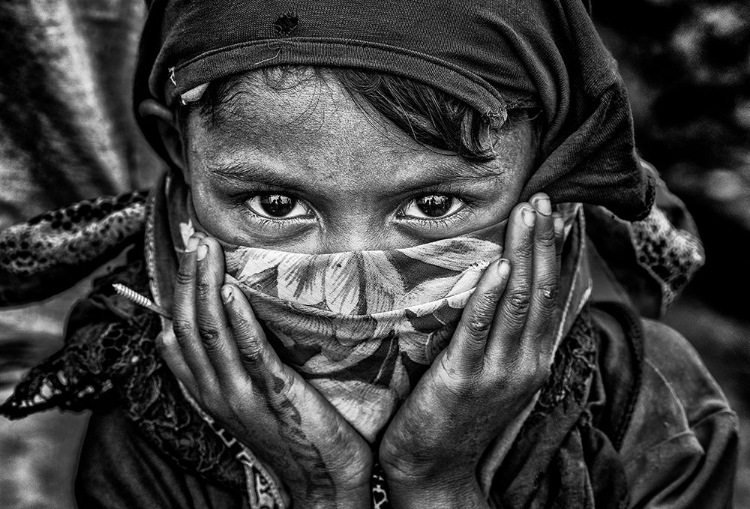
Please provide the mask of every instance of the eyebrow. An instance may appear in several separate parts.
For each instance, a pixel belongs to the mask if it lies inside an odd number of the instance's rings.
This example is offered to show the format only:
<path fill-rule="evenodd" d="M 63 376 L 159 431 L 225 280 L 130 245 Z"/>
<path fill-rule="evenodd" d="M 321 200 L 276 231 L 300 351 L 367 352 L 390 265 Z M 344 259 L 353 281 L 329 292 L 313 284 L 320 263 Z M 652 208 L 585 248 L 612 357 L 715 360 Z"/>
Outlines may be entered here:
<path fill-rule="evenodd" d="M 264 168 L 244 162 L 233 162 L 211 163 L 204 161 L 204 165 L 212 174 L 229 183 L 259 182 L 270 186 L 274 186 L 284 188 L 300 188 L 299 183 L 297 179 L 290 178 L 269 168 Z"/>
<path fill-rule="evenodd" d="M 203 161 L 206 168 L 214 175 L 229 184 L 254 182 L 263 184 L 268 186 L 299 191 L 310 191 L 310 181 L 304 181 L 288 176 L 284 172 L 276 171 L 269 167 L 264 167 L 252 164 L 245 161 L 229 161 L 213 162 Z M 418 176 L 401 182 L 395 182 L 394 187 L 400 188 L 399 192 L 409 192 L 424 188 L 434 187 L 452 182 L 465 182 L 484 181 L 500 178 L 507 170 L 502 167 L 489 168 L 474 164 L 462 165 L 455 165 L 443 163 L 426 169 L 422 173 L 422 178 Z"/>

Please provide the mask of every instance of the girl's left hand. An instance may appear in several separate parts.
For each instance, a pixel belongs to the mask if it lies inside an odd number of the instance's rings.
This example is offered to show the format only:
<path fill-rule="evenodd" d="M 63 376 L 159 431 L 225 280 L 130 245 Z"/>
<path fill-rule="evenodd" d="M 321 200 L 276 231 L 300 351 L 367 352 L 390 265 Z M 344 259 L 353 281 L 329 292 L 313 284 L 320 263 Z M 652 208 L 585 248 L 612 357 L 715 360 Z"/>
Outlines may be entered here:
<path fill-rule="evenodd" d="M 528 405 L 549 376 L 554 352 L 555 331 L 559 321 L 557 302 L 560 251 L 557 246 L 562 236 L 563 220 L 552 215 L 549 197 L 537 193 L 529 203 L 519 204 L 511 213 L 504 251 L 508 259 L 494 262 L 487 268 L 464 311 L 450 344 L 434 362 L 394 417 L 384 435 L 380 448 L 380 461 L 388 480 L 389 494 L 394 507 L 487 507 L 476 477 L 478 462 L 487 448 Z"/>

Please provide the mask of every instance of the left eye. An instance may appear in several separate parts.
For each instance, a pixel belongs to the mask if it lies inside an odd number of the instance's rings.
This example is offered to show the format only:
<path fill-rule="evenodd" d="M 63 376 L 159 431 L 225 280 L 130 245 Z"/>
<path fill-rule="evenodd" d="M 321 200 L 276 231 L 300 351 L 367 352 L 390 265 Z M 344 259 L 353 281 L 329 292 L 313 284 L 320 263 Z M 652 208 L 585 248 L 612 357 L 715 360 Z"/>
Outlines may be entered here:
<path fill-rule="evenodd" d="M 296 198 L 292 196 L 280 194 L 269 194 L 254 195 L 247 202 L 250 209 L 255 213 L 263 217 L 271 219 L 286 219 L 302 217 L 309 217 L 311 214 L 310 210 L 300 201 Z"/>
<path fill-rule="evenodd" d="M 461 209 L 465 205 L 463 201 L 452 196 L 439 194 L 425 195 L 415 199 L 408 203 L 401 213 L 405 216 L 423 219 L 435 219 L 450 215 Z"/>

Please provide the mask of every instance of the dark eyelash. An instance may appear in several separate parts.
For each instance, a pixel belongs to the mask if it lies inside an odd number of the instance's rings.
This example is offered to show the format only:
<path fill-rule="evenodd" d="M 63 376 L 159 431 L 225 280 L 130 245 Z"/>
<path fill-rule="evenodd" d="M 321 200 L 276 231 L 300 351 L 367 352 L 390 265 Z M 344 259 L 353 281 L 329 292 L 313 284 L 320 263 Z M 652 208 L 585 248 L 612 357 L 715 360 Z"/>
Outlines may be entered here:
<path fill-rule="evenodd" d="M 416 223 L 422 227 L 429 229 L 433 229 L 449 227 L 451 225 L 456 221 L 456 214 L 442 218 L 434 219 L 429 220 L 421 218 L 410 218 L 408 222 Z"/>
<path fill-rule="evenodd" d="M 279 230 L 304 223 L 315 215 L 287 218 L 271 219 L 254 212 L 248 204 L 249 200 L 256 196 L 266 194 L 283 194 L 304 203 L 305 207 L 312 210 L 308 203 L 291 193 L 274 190 L 259 189 L 248 192 L 246 191 L 230 197 L 232 207 L 240 210 L 244 213 L 252 215 L 254 221 L 262 228 L 272 227 Z"/>
<path fill-rule="evenodd" d="M 255 220 L 260 228 L 273 228 L 279 230 L 293 226 L 298 224 L 301 222 L 301 218 L 277 219 L 277 220 L 266 218 L 255 213 L 250 210 L 250 213 L 253 214 Z"/>
<path fill-rule="evenodd" d="M 426 196 L 435 195 L 445 195 L 461 201 L 467 206 L 472 206 L 476 204 L 479 198 L 467 193 L 463 186 L 452 181 L 448 181 L 423 189 L 418 194 L 414 195 L 412 199 L 418 199 Z"/>

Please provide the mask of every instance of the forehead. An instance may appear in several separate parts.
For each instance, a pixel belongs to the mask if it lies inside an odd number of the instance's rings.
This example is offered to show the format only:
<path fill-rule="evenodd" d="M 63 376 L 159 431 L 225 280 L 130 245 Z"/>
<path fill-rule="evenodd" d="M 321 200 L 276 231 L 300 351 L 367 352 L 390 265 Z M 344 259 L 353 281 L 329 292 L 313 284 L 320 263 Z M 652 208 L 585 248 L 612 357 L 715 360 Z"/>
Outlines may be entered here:
<path fill-rule="evenodd" d="M 275 173 L 281 172 L 288 178 L 315 183 L 325 180 L 334 180 L 342 188 L 383 187 L 387 184 L 402 185 L 427 179 L 495 178 L 518 179 L 525 182 L 531 153 L 531 129 L 527 124 L 502 130 L 495 148 L 498 157 L 489 163 L 473 164 L 454 154 L 424 146 L 373 109 L 364 100 L 356 100 L 334 79 L 310 70 L 269 76 L 261 72 L 250 73 L 221 90 L 221 99 L 210 115 L 190 114 L 188 146 L 195 160 L 203 164 L 206 170 L 234 170 L 257 168 Z"/>

